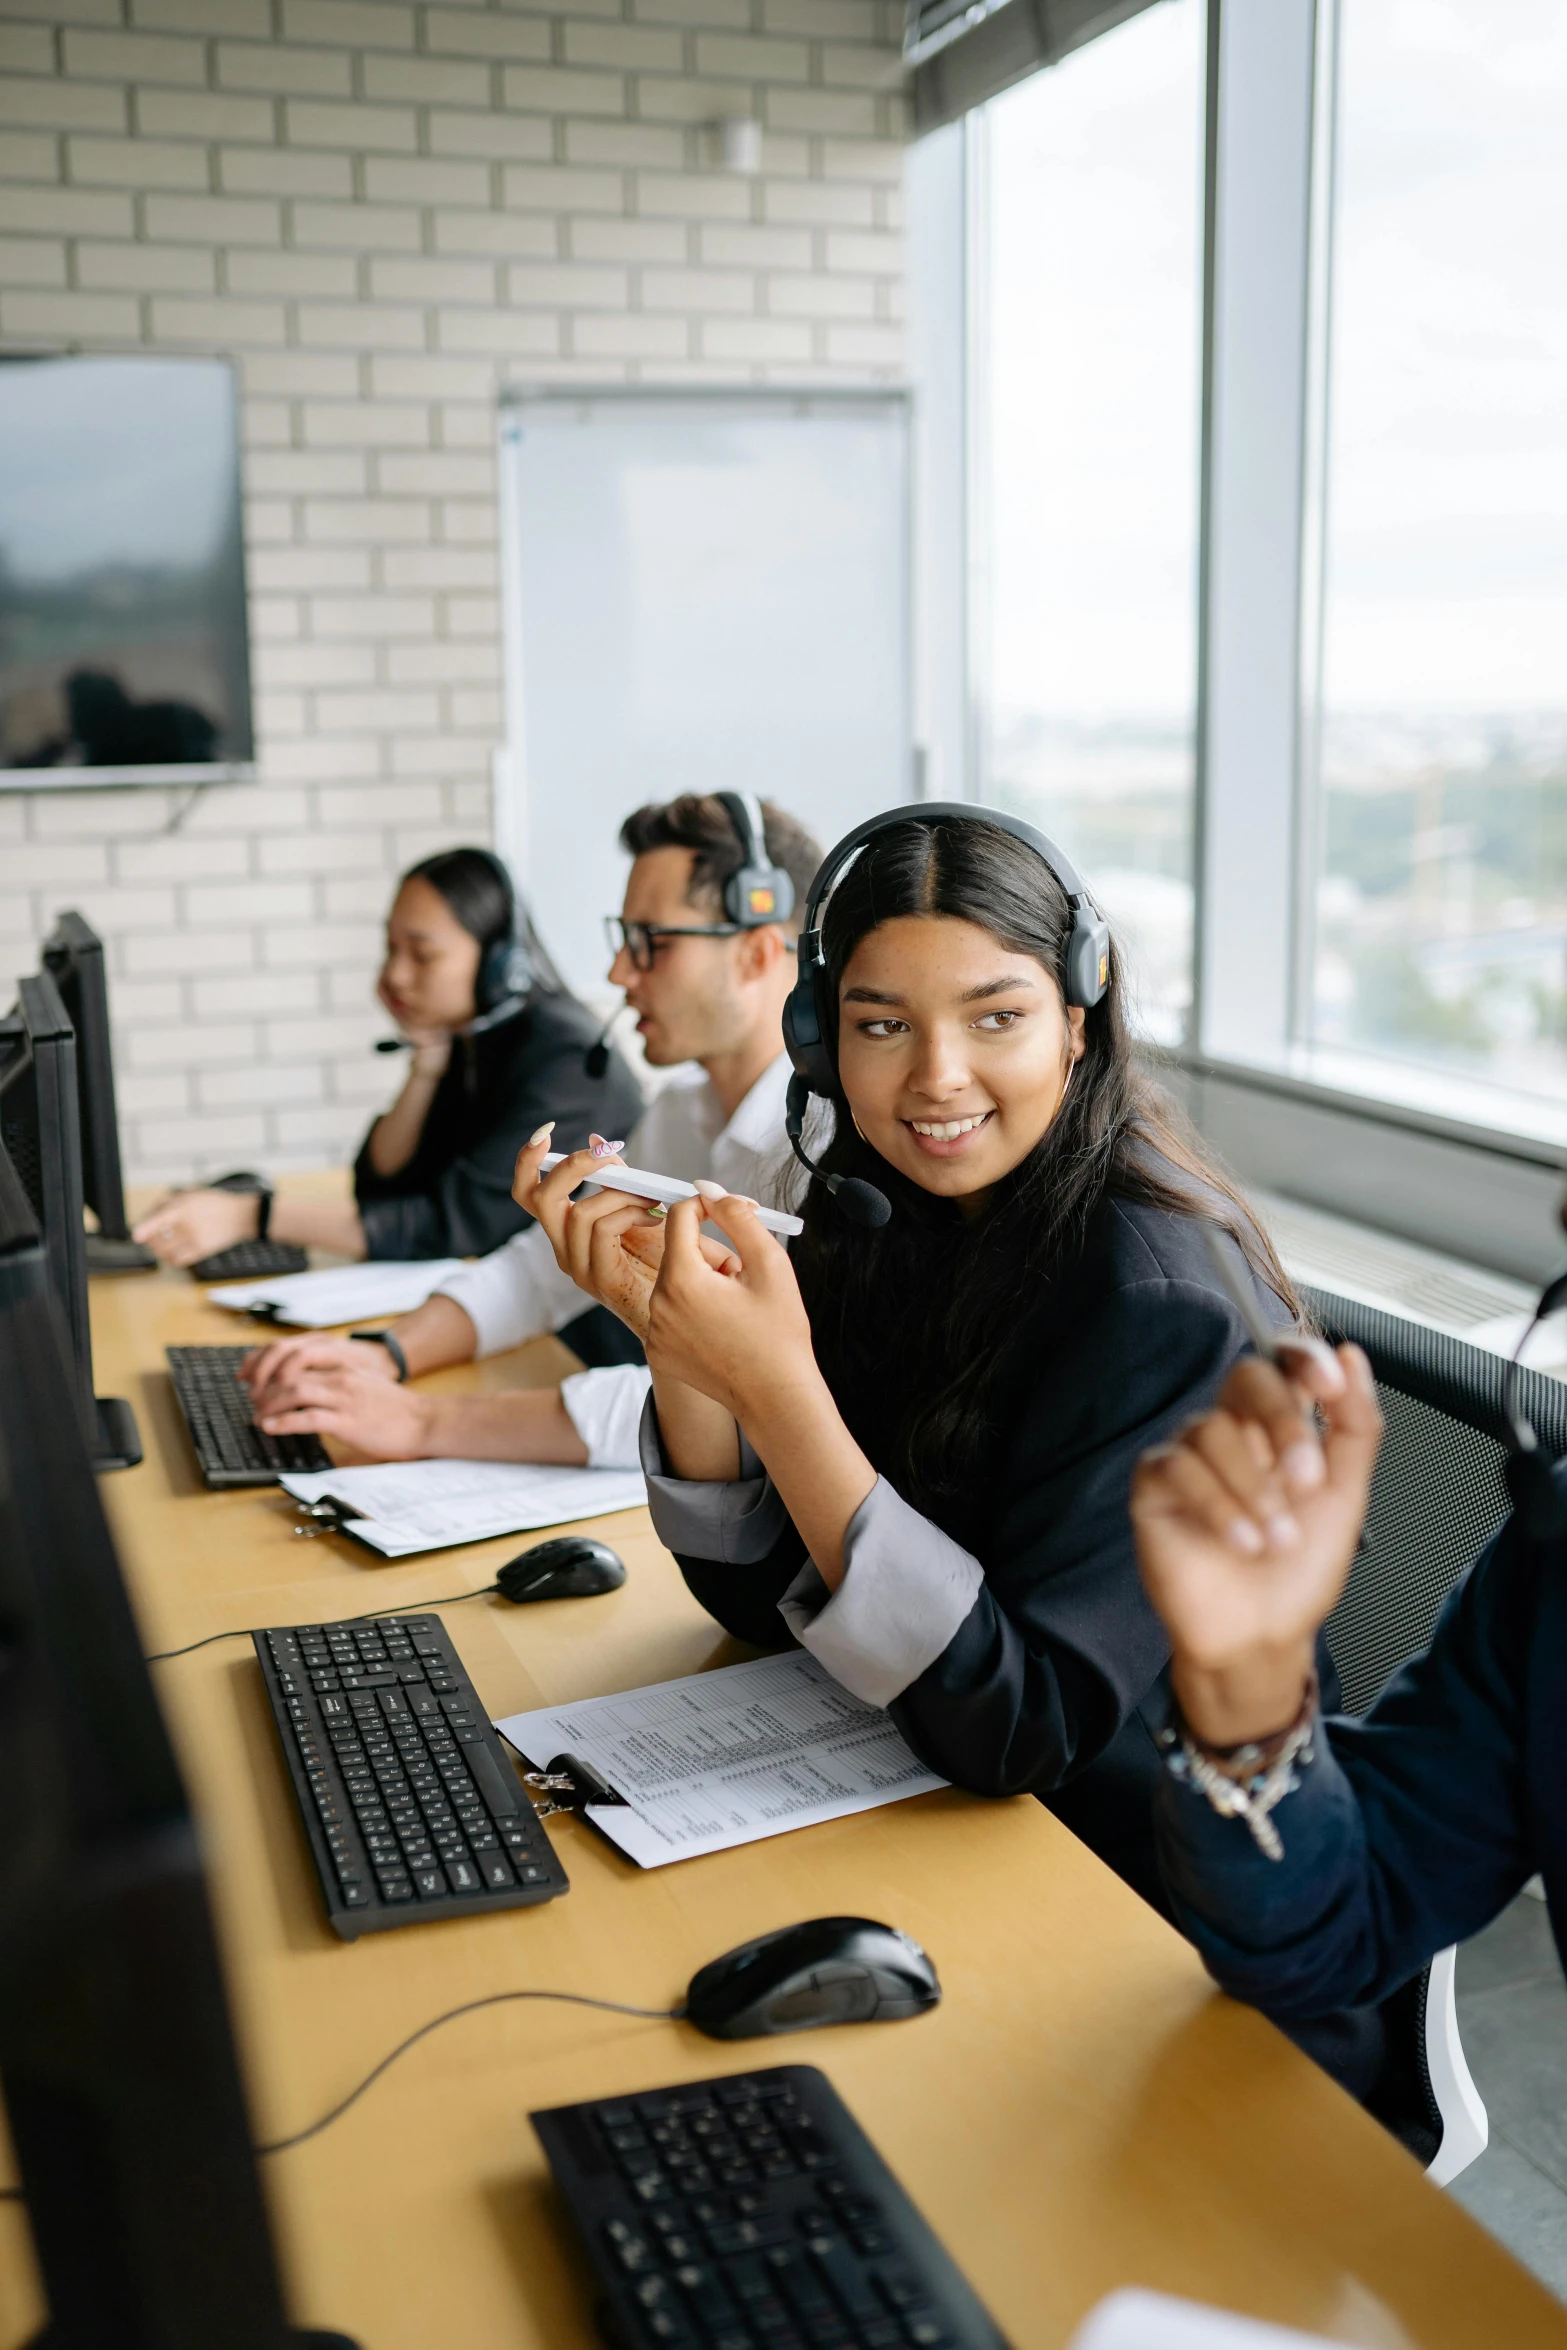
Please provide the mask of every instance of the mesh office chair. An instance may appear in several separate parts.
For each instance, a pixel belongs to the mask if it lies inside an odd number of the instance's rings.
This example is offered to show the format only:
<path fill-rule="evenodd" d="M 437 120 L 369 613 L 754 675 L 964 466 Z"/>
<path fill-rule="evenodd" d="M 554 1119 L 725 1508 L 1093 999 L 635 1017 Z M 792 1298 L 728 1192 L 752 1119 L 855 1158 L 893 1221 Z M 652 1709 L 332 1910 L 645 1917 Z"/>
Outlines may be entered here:
<path fill-rule="evenodd" d="M 1326 1339 L 1360 1345 L 1370 1362 L 1387 1427 L 1372 1486 L 1365 1536 L 1342 1598 L 1324 1626 L 1348 1714 L 1363 1714 L 1394 1670 L 1425 1644 L 1453 1583 L 1501 1524 L 1511 1506 L 1504 1479 L 1503 1359 L 1447 1335 L 1328 1292 L 1305 1288 L 1301 1301 Z M 1463 2055 L 1455 2010 L 1455 1951 L 1449 1947 L 1386 2004 L 1389 2072 L 1371 2107 L 1424 2162 L 1435 2184 L 1448 2184 L 1485 2149 L 1488 2119 Z M 1518 1400 L 1550 1456 L 1567 1453 L 1567 1385 L 1527 1370 L 1519 1376 Z"/>

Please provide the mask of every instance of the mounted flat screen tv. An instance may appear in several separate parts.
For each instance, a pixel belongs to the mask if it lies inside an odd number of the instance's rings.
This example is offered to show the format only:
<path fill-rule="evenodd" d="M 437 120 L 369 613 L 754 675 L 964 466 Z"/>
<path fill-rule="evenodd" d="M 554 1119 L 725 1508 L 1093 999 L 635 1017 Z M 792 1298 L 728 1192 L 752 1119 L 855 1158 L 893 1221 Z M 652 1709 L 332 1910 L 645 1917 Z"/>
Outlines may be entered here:
<path fill-rule="evenodd" d="M 253 753 L 235 378 L 228 362 L 201 357 L 0 357 L 0 789 L 213 780 L 249 775 Z"/>

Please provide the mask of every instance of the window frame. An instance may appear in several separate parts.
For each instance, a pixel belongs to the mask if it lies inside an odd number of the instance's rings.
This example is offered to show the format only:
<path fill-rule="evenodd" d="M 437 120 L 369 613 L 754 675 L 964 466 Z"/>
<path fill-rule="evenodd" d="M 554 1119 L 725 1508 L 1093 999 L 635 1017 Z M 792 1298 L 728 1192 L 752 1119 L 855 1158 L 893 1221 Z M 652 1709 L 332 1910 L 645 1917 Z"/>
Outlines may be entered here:
<path fill-rule="evenodd" d="M 1529 1278 L 1543 1278 L 1561 1258 L 1556 1210 L 1567 1153 L 1567 1115 L 1496 1097 L 1460 1114 L 1410 1101 L 1390 1058 L 1314 1049 L 1306 1040 L 1314 941 L 1333 213 L 1337 159 L 1338 0 L 1208 0 L 1195 764 L 1193 1012 L 1185 1048 L 1159 1058 L 1198 1122 L 1242 1176 Z M 986 482 L 975 375 L 985 366 L 982 117 L 936 131 L 910 151 L 912 356 L 923 418 L 916 458 L 922 572 L 948 588 L 920 594 L 920 673 L 948 681 L 919 713 L 928 796 L 985 798 L 988 776 L 984 627 Z M 934 273 L 920 225 L 940 218 L 946 262 Z"/>

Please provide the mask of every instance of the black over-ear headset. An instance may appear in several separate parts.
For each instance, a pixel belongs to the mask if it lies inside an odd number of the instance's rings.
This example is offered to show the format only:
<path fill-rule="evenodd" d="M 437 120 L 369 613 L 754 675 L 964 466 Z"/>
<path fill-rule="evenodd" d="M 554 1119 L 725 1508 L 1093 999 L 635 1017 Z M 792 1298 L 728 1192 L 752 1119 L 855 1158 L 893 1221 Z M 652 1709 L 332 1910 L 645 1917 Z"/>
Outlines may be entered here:
<path fill-rule="evenodd" d="M 1533 1426 L 1517 1400 L 1516 1390 L 1522 1355 L 1528 1339 L 1538 1324 L 1567 1305 L 1567 1272 L 1547 1284 L 1508 1364 L 1503 1387 L 1504 1438 L 1508 1454 L 1504 1477 L 1524 1534 L 1532 1541 L 1553 1541 L 1567 1534 L 1567 1500 Z"/>
<path fill-rule="evenodd" d="M 793 912 L 795 900 L 794 882 L 786 871 L 769 860 L 765 837 L 765 823 L 759 799 L 749 793 L 723 791 L 712 795 L 722 805 L 733 826 L 742 851 L 742 864 L 722 885 L 722 908 L 726 921 L 742 931 L 787 921 Z M 586 1074 L 601 1079 L 608 1069 L 608 1039 L 617 1010 L 585 1055 Z"/>
<path fill-rule="evenodd" d="M 892 1211 L 887 1196 L 871 1184 L 821 1170 L 805 1152 L 802 1126 L 811 1093 L 830 1098 L 837 1092 L 837 1074 L 828 1040 L 833 1031 L 833 1010 L 820 929 L 828 901 L 860 854 L 879 833 L 908 822 L 980 821 L 1012 835 L 1036 853 L 1066 894 L 1071 914 L 1064 967 L 1065 1004 L 1087 1010 L 1101 1001 L 1109 985 L 1110 932 L 1070 859 L 1040 831 L 1019 818 L 992 808 L 970 804 L 925 801 L 885 811 L 852 830 L 828 854 L 814 878 L 798 946 L 798 977 L 783 1010 L 783 1037 L 794 1072 L 787 1093 L 786 1130 L 794 1155 L 813 1177 L 827 1187 L 849 1220 L 871 1228 L 886 1224 Z"/>
<path fill-rule="evenodd" d="M 463 1033 L 474 1034 L 510 1018 L 532 992 L 536 982 L 536 969 L 525 939 L 515 890 L 504 862 L 490 850 L 478 851 L 489 865 L 503 889 L 507 910 L 506 933 L 483 948 L 474 987 L 478 1016 Z"/>

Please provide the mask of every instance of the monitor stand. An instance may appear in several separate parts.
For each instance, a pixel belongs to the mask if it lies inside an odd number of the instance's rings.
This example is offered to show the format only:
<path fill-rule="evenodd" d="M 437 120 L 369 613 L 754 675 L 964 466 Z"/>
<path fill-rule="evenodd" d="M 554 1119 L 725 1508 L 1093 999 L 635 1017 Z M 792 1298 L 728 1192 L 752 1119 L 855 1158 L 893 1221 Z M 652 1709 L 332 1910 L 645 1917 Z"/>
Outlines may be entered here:
<path fill-rule="evenodd" d="M 151 1250 L 128 1237 L 119 1238 L 89 1231 L 84 1237 L 88 1275 L 136 1272 L 156 1269 L 159 1261 Z"/>
<path fill-rule="evenodd" d="M 121 1398 L 94 1398 L 94 1429 L 91 1464 L 96 1472 L 103 1472 L 136 1466 L 143 1460 L 143 1449 L 136 1421 L 130 1404 Z"/>

